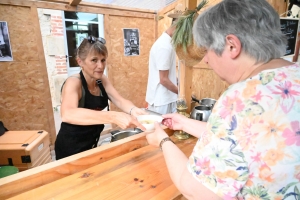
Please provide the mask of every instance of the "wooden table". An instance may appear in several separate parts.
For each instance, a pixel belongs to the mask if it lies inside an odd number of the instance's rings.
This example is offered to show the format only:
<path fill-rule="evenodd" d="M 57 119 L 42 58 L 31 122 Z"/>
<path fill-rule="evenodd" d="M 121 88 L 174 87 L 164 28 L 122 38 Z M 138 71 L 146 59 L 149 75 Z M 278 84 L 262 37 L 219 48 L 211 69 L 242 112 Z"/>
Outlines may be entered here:
<path fill-rule="evenodd" d="M 4 178 L 0 180 L 0 199 L 5 199 L 9 197 L 20 200 L 45 199 L 123 199 L 173 199 L 181 195 L 172 182 L 169 175 L 162 153 L 158 148 L 147 145 L 138 146 L 146 142 L 145 133 L 141 133 L 95 149 L 88 151 L 57 161 L 35 168 Z M 189 157 L 197 140 L 196 138 L 180 141 L 171 136 L 177 146 Z M 126 148 L 130 149 L 131 145 L 131 151 L 118 156 L 118 149 Z"/>

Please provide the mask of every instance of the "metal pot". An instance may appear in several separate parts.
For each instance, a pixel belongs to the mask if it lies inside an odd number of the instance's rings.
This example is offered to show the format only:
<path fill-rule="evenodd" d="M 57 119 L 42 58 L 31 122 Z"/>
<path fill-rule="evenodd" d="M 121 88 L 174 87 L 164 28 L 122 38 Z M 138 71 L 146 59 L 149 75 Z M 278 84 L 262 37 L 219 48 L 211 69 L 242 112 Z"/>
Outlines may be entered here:
<path fill-rule="evenodd" d="M 211 98 L 204 98 L 200 100 L 200 105 L 203 105 L 211 107 L 211 111 L 212 110 L 216 102 L 216 100 Z"/>
<path fill-rule="evenodd" d="M 141 133 L 142 132 L 144 132 L 141 129 L 137 128 L 132 128 L 128 129 L 120 130 L 115 130 L 111 132 L 110 131 L 111 136 L 106 138 L 99 141 L 98 146 L 102 146 L 101 145 L 117 141 L 118 140 L 123 139 L 130 136 Z"/>
<path fill-rule="evenodd" d="M 201 104 L 200 100 L 199 100 L 195 97 L 193 95 L 191 96 L 192 100 L 193 101 L 197 103 Z"/>
<path fill-rule="evenodd" d="M 211 113 L 211 108 L 210 106 L 200 105 L 199 106 L 195 106 L 192 111 L 190 115 L 190 118 L 201 121 L 207 122 L 208 119 Z"/>
<path fill-rule="evenodd" d="M 111 142 L 117 141 L 118 140 L 123 139 L 130 136 L 143 132 L 141 129 L 137 128 L 129 128 L 131 129 L 117 130 L 111 132 L 112 137 L 111 138 Z"/>

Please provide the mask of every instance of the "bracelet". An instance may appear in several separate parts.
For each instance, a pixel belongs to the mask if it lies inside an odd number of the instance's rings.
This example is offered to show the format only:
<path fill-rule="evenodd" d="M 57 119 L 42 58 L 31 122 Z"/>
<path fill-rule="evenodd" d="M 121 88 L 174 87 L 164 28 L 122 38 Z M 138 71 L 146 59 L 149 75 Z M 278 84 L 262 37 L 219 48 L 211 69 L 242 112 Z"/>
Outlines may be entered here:
<path fill-rule="evenodd" d="M 159 146 L 160 146 L 160 150 L 162 151 L 162 145 L 167 141 L 172 141 L 170 142 L 174 143 L 169 137 L 165 137 L 167 138 L 162 139 Z"/>
<path fill-rule="evenodd" d="M 131 115 L 132 110 L 136 107 L 134 106 L 130 109 L 129 114 Z"/>

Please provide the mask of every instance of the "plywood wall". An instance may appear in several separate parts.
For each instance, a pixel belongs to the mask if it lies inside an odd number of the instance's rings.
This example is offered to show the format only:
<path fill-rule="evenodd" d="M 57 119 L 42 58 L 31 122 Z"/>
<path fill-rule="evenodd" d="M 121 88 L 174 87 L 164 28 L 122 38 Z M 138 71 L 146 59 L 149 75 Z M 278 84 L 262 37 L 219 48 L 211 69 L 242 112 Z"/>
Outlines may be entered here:
<path fill-rule="evenodd" d="M 8 25 L 10 39 L 13 57 L 13 61 L 9 62 L 0 62 L 0 119 L 9 130 L 45 130 L 51 133 L 53 142 L 55 139 L 55 133 L 53 115 L 46 68 L 45 63 L 43 59 L 44 55 L 41 46 L 41 38 L 38 34 L 40 31 L 38 27 L 36 12 L 36 8 L 4 5 L 0 5 L 0 21 L 6 21 Z"/>
<path fill-rule="evenodd" d="M 150 49 L 155 40 L 155 34 L 156 24 L 155 19 L 147 18 L 124 17 L 118 16 L 110 16 L 106 18 L 105 24 L 108 24 L 106 31 L 110 33 L 106 35 L 108 36 L 110 41 L 110 48 L 108 64 L 108 74 L 109 78 L 116 89 L 123 97 L 132 101 L 136 106 L 141 107 L 146 107 L 145 99 L 148 76 L 148 61 Z M 123 28 L 132 28 L 139 29 L 140 43 L 140 56 L 124 56 Z M 119 110 L 114 106 L 112 105 L 112 110 Z"/>

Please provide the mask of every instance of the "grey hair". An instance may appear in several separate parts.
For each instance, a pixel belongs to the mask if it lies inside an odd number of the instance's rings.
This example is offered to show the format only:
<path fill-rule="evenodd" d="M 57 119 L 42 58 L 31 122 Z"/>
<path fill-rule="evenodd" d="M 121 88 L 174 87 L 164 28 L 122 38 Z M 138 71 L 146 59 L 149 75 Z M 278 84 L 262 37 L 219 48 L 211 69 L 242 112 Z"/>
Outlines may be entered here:
<path fill-rule="evenodd" d="M 256 59 L 256 62 L 267 62 L 273 59 L 282 57 L 286 51 L 287 40 L 285 36 L 281 31 L 280 20 L 279 16 L 270 4 L 265 0 L 223 0 L 218 4 L 210 8 L 198 16 L 193 27 L 193 34 L 194 40 L 197 45 L 214 51 L 219 56 L 223 53 L 225 46 L 225 39 L 227 35 L 232 34 L 238 37 L 241 43 L 243 52 Z"/>

